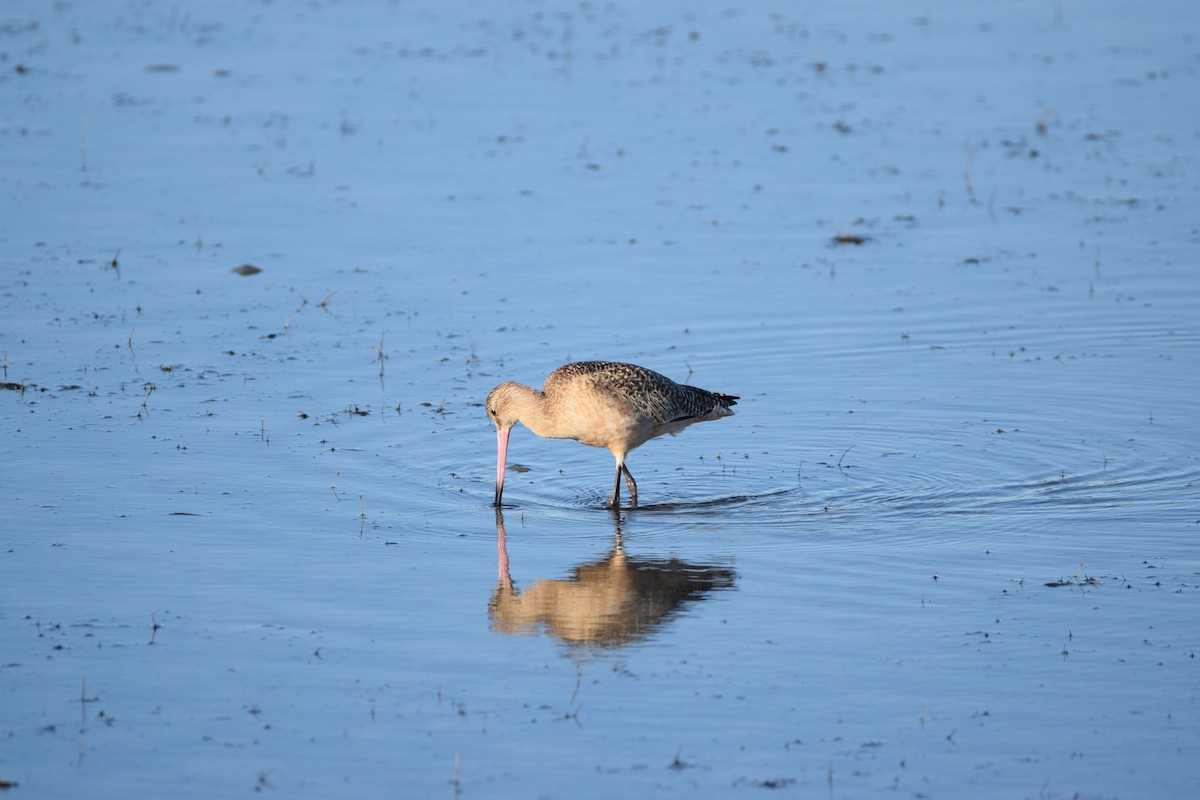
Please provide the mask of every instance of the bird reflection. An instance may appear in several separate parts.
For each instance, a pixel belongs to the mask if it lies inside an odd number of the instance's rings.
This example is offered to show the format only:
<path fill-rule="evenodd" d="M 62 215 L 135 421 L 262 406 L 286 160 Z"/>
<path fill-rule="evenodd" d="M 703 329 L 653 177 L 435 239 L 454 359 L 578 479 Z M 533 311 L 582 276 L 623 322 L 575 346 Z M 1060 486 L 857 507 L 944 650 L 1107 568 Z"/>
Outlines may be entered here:
<path fill-rule="evenodd" d="M 605 558 L 575 567 L 567 579 L 536 579 L 531 586 L 518 591 L 510 575 L 503 515 L 497 510 L 498 583 L 488 606 L 493 631 L 514 635 L 529 635 L 544 631 L 575 647 L 594 646 L 613 649 L 647 637 L 687 603 L 700 600 L 713 591 L 733 587 L 737 575 L 732 569 L 712 565 L 691 564 L 675 559 L 653 559 L 627 556 L 623 549 L 618 518 L 614 546 Z"/>

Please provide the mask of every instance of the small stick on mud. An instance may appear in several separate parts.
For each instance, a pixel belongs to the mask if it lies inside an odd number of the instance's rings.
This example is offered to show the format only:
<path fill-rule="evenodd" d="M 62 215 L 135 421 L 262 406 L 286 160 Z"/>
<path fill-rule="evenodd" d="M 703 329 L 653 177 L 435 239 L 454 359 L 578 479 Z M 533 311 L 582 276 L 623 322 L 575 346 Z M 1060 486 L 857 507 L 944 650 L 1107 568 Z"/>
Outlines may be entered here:
<path fill-rule="evenodd" d="M 150 616 L 152 624 L 152 634 L 148 644 L 153 645 L 155 641 L 157 631 L 161 626 L 157 622 L 155 614 L 151 612 Z"/>
<path fill-rule="evenodd" d="M 336 500 L 340 502 L 340 499 L 336 491 L 336 484 L 340 475 L 340 471 L 335 473 L 335 477 L 333 482 L 330 488 L 334 495 Z"/>
<path fill-rule="evenodd" d="M 119 269 L 119 264 L 118 259 L 121 251 L 119 247 L 108 265 L 113 269 L 119 279 L 120 276 Z"/>
<path fill-rule="evenodd" d="M 131 330 L 127 338 L 127 346 L 131 353 L 132 354 L 134 352 L 132 346 L 132 338 L 136 329 L 136 325 L 131 327 Z"/>
<path fill-rule="evenodd" d="M 3 356 L 3 382 L 7 383 L 7 351 L 4 351 Z"/>
<path fill-rule="evenodd" d="M 362 538 L 365 527 L 365 505 L 363 501 L 363 496 L 359 494 L 360 506 L 360 538 Z"/>
<path fill-rule="evenodd" d="M 454 769 L 451 781 L 454 797 L 456 798 L 460 797 L 461 791 L 460 768 L 460 754 L 456 750 L 454 757 Z"/>
<path fill-rule="evenodd" d="M 269 445 L 269 438 L 265 436 L 265 416 L 260 416 L 260 439 L 264 445 Z"/>

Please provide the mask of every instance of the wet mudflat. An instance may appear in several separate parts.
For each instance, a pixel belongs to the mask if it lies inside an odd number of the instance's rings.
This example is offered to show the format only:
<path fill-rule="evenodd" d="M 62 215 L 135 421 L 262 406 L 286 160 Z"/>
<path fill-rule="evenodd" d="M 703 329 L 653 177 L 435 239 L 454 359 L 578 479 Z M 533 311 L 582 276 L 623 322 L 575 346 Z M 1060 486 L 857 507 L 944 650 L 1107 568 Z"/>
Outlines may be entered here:
<path fill-rule="evenodd" d="M 1172 797 L 1200 791 L 1200 550 L 1200 346 L 1197 203 L 1199 16 L 1188 4 L 858 4 L 818 9 L 599 4 L 169 3 L 11 3 L 0 15 L 0 349 L 3 353 L 0 556 L 0 785 L 15 797 L 234 796 L 590 797 L 659 796 Z M 741 396 L 736 414 L 633 452 L 642 508 L 605 512 L 613 465 L 607 452 L 513 430 L 503 514 L 492 510 L 495 437 L 481 400 L 502 379 L 535 384 L 562 362 L 597 358 L 637 362 L 681 381 Z"/>

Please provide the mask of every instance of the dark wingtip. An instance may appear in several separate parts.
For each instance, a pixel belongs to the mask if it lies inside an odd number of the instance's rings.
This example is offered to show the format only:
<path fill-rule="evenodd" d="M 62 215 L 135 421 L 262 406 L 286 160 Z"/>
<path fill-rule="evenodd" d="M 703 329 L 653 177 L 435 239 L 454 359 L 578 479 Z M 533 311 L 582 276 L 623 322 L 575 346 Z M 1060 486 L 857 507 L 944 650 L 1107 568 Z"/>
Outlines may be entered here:
<path fill-rule="evenodd" d="M 727 408 L 736 405 L 740 397 L 721 393 L 717 393 L 717 397 L 719 398 L 722 405 Z"/>

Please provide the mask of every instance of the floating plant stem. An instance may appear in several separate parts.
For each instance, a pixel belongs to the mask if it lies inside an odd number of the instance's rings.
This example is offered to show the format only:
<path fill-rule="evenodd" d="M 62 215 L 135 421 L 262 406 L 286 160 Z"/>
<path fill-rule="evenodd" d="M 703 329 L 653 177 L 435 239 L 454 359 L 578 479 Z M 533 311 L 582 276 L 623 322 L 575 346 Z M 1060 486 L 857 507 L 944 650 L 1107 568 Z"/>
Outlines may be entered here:
<path fill-rule="evenodd" d="M 374 348 L 376 355 L 373 361 L 379 363 L 379 376 L 382 382 L 384 376 L 386 356 L 383 349 L 385 335 L 386 331 L 381 331 L 381 335 L 379 345 Z"/>
<path fill-rule="evenodd" d="M 146 390 L 146 395 L 136 415 L 139 420 L 142 420 L 144 415 L 148 417 L 148 401 L 150 397 L 156 390 L 156 385 L 149 382 L 143 385 L 143 389 Z"/>
<path fill-rule="evenodd" d="M 856 447 L 856 445 L 852 445 L 846 449 L 839 458 L 837 464 L 837 468 L 842 472 L 842 462 L 846 454 Z"/>

